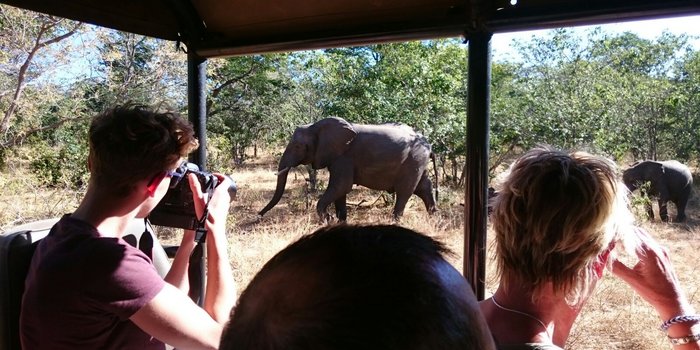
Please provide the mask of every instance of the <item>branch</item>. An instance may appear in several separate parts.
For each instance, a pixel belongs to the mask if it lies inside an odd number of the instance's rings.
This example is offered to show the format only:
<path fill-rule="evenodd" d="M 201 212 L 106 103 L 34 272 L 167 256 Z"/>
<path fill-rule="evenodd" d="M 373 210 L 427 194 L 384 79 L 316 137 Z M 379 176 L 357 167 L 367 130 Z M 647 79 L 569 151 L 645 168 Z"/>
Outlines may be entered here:
<path fill-rule="evenodd" d="M 236 82 L 242 81 L 242 80 L 253 72 L 256 66 L 253 62 L 247 72 L 227 80 L 223 83 L 212 90 L 210 96 L 207 100 L 206 105 L 207 115 L 212 115 L 209 110 L 215 110 L 213 106 L 214 105 L 214 101 L 223 90 L 227 87 L 231 85 Z"/>
<path fill-rule="evenodd" d="M 252 63 L 248 71 L 242 74 L 232 78 L 224 82 L 224 83 L 213 89 L 211 94 L 212 98 L 215 98 L 219 93 L 220 95 L 221 91 L 235 82 L 239 81 L 246 77 L 252 73 L 256 67 L 256 63 Z"/>
<path fill-rule="evenodd" d="M 10 140 L 5 142 L 0 145 L 3 148 L 8 148 L 16 146 L 20 144 L 30 136 L 43 131 L 55 129 L 66 123 L 79 121 L 89 119 L 89 117 L 80 117 L 76 118 L 70 118 L 58 121 L 52 124 L 45 126 L 31 129 L 24 132 L 14 137 Z"/>
<path fill-rule="evenodd" d="M 82 24 L 83 23 L 77 23 L 72 30 L 57 37 L 41 42 L 41 39 L 48 30 L 56 25 L 57 21 L 55 21 L 51 24 L 43 24 L 37 35 L 34 46 L 30 50 L 27 57 L 19 70 L 17 77 L 17 84 L 11 101 L 0 123 L 0 133 L 6 134 L 9 129 L 11 119 L 21 99 L 25 83 L 26 73 L 34 58 L 38 51 L 42 48 L 65 39 L 73 35 Z"/>
<path fill-rule="evenodd" d="M 489 173 L 493 173 L 493 172 L 503 161 L 512 151 L 515 148 L 517 141 L 513 140 L 510 144 L 507 150 L 497 157 L 493 164 L 489 169 Z"/>
<path fill-rule="evenodd" d="M 37 48 L 41 48 L 61 41 L 66 39 L 71 36 L 75 34 L 80 27 L 82 26 L 82 22 L 77 22 L 71 30 L 61 35 L 40 43 L 39 43 Z"/>
<path fill-rule="evenodd" d="M 212 108 L 214 101 L 219 94 L 226 88 L 234 83 L 242 80 L 253 72 L 257 65 L 253 62 L 248 70 L 240 75 L 234 77 L 227 80 L 212 90 L 211 95 L 210 93 L 210 98 L 208 98 L 206 109 L 208 110 Z"/>

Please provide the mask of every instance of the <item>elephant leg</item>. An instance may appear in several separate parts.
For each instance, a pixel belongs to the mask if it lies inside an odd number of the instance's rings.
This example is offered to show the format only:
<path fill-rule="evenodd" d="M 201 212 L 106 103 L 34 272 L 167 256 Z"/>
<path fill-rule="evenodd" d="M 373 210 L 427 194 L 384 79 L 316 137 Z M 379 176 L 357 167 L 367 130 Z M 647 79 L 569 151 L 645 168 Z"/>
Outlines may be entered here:
<path fill-rule="evenodd" d="M 659 214 L 660 218 L 663 222 L 667 222 L 668 220 L 668 213 L 667 204 L 668 200 L 664 198 L 660 198 L 658 202 L 659 206 Z"/>
<path fill-rule="evenodd" d="M 396 191 L 396 200 L 394 208 L 393 213 L 394 220 L 398 221 L 403 214 L 406 205 L 412 194 L 411 192 L 407 192 L 401 191 L 403 192 Z"/>
<path fill-rule="evenodd" d="M 676 217 L 675 222 L 684 222 L 686 219 L 685 211 L 687 203 L 687 199 L 683 200 L 680 200 L 673 203 L 676 205 L 677 213 Z"/>
<path fill-rule="evenodd" d="M 654 214 L 653 209 L 652 200 L 656 198 L 656 197 L 651 196 L 653 195 L 643 187 L 641 188 L 640 189 L 640 196 L 645 199 L 644 200 L 644 206 L 647 213 L 647 216 L 649 220 L 653 221 L 654 219 Z"/>
<path fill-rule="evenodd" d="M 326 224 L 330 222 L 331 218 L 330 214 L 328 214 L 327 209 L 329 203 L 325 202 L 320 199 L 318 200 L 316 210 L 318 215 L 321 222 Z"/>
<path fill-rule="evenodd" d="M 336 216 L 339 221 L 346 221 L 347 217 L 347 212 L 346 195 L 341 196 L 343 197 L 337 199 L 334 203 L 336 212 Z"/>
<path fill-rule="evenodd" d="M 394 220 L 398 221 L 403 214 L 405 208 L 410 198 L 418 189 L 419 178 L 417 178 L 413 181 L 405 181 L 402 183 L 397 185 L 395 189 L 395 203 L 393 213 Z M 433 208 L 434 206 L 434 199 L 433 201 Z M 433 187 L 430 184 L 429 187 Z"/>
<path fill-rule="evenodd" d="M 433 195 L 433 190 L 432 183 L 428 177 L 427 172 L 424 172 L 414 192 L 418 197 L 422 199 L 428 213 L 433 214 L 436 210 L 436 204 L 435 199 Z"/>
<path fill-rule="evenodd" d="M 654 219 L 654 214 L 652 205 L 650 201 L 645 202 L 645 206 L 648 218 L 653 221 Z"/>
<path fill-rule="evenodd" d="M 420 174 L 418 171 L 419 169 L 410 164 L 404 164 L 398 173 L 394 188 L 396 199 L 393 212 L 394 220 L 398 221 L 398 220 L 403 214 L 406 205 L 412 195 L 418 190 L 419 184 L 423 179 L 423 177 L 427 177 L 425 169 Z M 423 185 L 427 187 L 427 183 Z M 432 187 L 431 183 L 428 187 Z"/>
<path fill-rule="evenodd" d="M 329 170 L 329 182 L 326 190 L 317 203 L 317 212 L 322 222 L 329 222 L 330 216 L 327 211 L 328 206 L 332 203 L 336 203 L 336 212 L 338 212 L 338 202 L 342 201 L 343 205 L 341 205 L 344 217 L 346 215 L 345 196 L 352 190 L 353 180 L 352 166 L 332 166 Z"/>
<path fill-rule="evenodd" d="M 419 179 L 416 175 L 414 179 L 404 179 L 399 183 L 395 186 L 395 203 L 393 211 L 393 217 L 395 221 L 399 221 L 410 198 L 416 190 Z"/>

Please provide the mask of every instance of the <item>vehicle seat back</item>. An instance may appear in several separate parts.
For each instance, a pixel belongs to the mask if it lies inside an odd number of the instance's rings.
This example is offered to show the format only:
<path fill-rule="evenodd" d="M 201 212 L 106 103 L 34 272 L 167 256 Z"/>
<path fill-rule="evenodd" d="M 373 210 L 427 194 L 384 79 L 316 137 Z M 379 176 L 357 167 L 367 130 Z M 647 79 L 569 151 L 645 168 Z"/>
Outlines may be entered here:
<path fill-rule="evenodd" d="M 21 350 L 19 338 L 19 320 L 21 300 L 24 289 L 24 282 L 32 256 L 38 242 L 33 240 L 32 231 L 20 231 L 0 236 L 0 350 Z"/>
<path fill-rule="evenodd" d="M 19 329 L 19 320 L 22 296 L 25 284 L 25 279 L 34 252 L 39 241 L 48 235 L 51 228 L 59 219 L 49 219 L 18 226 L 8 230 L 0 236 L 0 350 L 20 350 Z M 154 264 L 160 275 L 164 277 L 170 266 L 170 262 L 165 251 L 158 241 L 149 224 L 145 229 L 143 220 L 134 220 L 127 228 L 128 235 L 123 238 L 128 241 L 143 242 L 150 247 Z M 151 239 L 143 239 L 143 234 L 147 232 Z"/>

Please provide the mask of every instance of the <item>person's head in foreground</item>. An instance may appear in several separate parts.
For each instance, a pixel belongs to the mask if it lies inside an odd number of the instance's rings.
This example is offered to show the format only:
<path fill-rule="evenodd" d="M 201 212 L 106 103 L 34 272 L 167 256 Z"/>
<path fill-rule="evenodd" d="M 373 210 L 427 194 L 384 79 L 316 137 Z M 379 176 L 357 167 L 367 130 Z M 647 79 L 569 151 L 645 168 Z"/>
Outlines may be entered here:
<path fill-rule="evenodd" d="M 633 218 L 627 206 L 625 187 L 619 182 L 616 165 L 610 160 L 584 152 L 566 152 L 543 146 L 530 150 L 514 162 L 499 187 L 491 216 L 495 238 L 496 253 L 495 258 L 500 279 L 500 284 L 492 299 L 480 303 L 497 342 L 502 344 L 517 343 L 527 334 L 536 334 L 529 342 L 552 343 L 562 346 L 578 313 L 595 286 L 609 260 L 610 253 L 618 241 L 624 241 L 630 236 Z"/>
<path fill-rule="evenodd" d="M 443 245 L 431 238 L 402 227 L 389 225 L 365 226 L 341 225 L 322 228 L 290 245 L 272 258 L 253 279 L 241 296 L 222 337 L 220 349 L 405 349 L 493 349 L 493 343 L 474 296 L 466 280 L 442 256 L 447 252 Z"/>

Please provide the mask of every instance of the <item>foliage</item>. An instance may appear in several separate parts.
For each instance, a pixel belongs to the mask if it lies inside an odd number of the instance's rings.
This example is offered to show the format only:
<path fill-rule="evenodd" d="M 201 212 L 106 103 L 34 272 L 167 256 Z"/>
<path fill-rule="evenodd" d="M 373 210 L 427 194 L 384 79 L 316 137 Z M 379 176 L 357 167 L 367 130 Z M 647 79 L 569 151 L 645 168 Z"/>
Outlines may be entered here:
<path fill-rule="evenodd" d="M 110 106 L 130 101 L 137 103 L 163 107 L 176 110 L 184 110 L 185 106 L 186 86 L 186 63 L 184 55 L 176 51 L 175 46 L 171 43 L 139 35 L 115 31 L 96 29 L 96 34 L 100 39 L 100 44 L 97 49 L 99 57 L 97 67 L 98 77 L 86 82 L 86 91 L 94 102 L 93 113 L 98 113 Z"/>
<path fill-rule="evenodd" d="M 696 130 L 700 129 L 700 52 L 689 44 L 688 36 L 665 33 L 650 41 L 632 33 L 610 34 L 597 27 L 582 36 L 569 29 L 556 29 L 514 45 L 524 60 L 492 63 L 490 139 L 491 171 L 496 172 L 521 151 L 541 142 L 560 147 L 587 149 L 625 162 L 642 158 L 676 159 L 687 162 L 700 157 L 700 143 Z M 442 165 L 440 182 L 462 183 L 466 150 L 467 48 L 455 38 L 309 51 L 213 59 L 208 61 L 207 105 L 210 165 L 229 171 L 250 159 L 263 146 L 277 151 L 297 126 L 333 115 L 358 123 L 405 123 L 427 136 Z M 86 176 L 83 165 L 86 153 L 85 133 L 91 117 L 111 106 L 128 101 L 171 108 L 186 113 L 186 56 L 170 42 L 75 23 L 0 5 L 0 109 L 8 116 L 0 151 L 4 163 L 27 163 L 43 181 L 53 186 L 81 187 Z M 36 41 L 75 36 L 36 48 Z"/>
<path fill-rule="evenodd" d="M 246 160 L 246 148 L 256 146 L 258 142 L 264 144 L 271 139 L 267 136 L 271 130 L 278 125 L 277 121 L 283 119 L 282 114 L 278 107 L 281 103 L 281 97 L 286 87 L 286 77 L 279 74 L 278 70 L 285 60 L 285 55 L 271 55 L 235 57 L 215 62 L 209 69 L 211 92 L 207 104 L 207 112 L 211 133 L 224 136 L 228 141 L 231 148 L 227 150 L 234 161 L 240 164 Z"/>
<path fill-rule="evenodd" d="M 33 133 L 39 131 L 33 126 L 37 122 L 31 112 L 33 107 L 52 97 L 43 92 L 54 88 L 51 82 L 43 83 L 41 78 L 57 68 L 63 67 L 72 59 L 66 50 L 70 45 L 66 44 L 68 38 L 79 32 L 81 27 L 80 23 L 2 5 L 0 9 L 0 65 L 0 107 L 3 113 L 0 122 L 0 147 L 5 148 L 17 146 Z M 32 89 L 31 84 L 41 85 L 36 89 Z M 33 98 L 27 99 L 26 95 L 34 94 Z"/>
<path fill-rule="evenodd" d="M 677 82 L 691 75 L 678 75 L 692 56 L 683 53 L 692 52 L 685 37 L 664 33 L 655 41 L 643 39 L 632 33 L 609 35 L 598 29 L 590 30 L 584 40 L 573 35 L 573 31 L 568 29 L 556 29 L 549 34 L 519 45 L 520 52 L 525 58 L 523 64 L 496 64 L 494 70 L 494 101 L 492 125 L 492 152 L 507 149 L 512 145 L 526 149 L 538 143 L 548 143 L 559 147 L 591 149 L 617 159 L 632 158 L 667 159 L 673 157 L 685 162 L 698 153 L 692 121 L 698 119 L 698 112 L 686 107 L 694 81 L 686 81 L 691 90 Z"/>
<path fill-rule="evenodd" d="M 464 164 L 466 125 L 465 117 L 467 52 L 464 46 L 456 40 L 420 41 L 360 47 L 329 49 L 310 60 L 309 65 L 313 72 L 309 80 L 320 98 L 320 106 L 324 116 L 338 116 L 352 122 L 376 124 L 387 123 L 403 123 L 411 126 L 426 136 L 433 146 L 433 151 L 455 164 Z"/>
<path fill-rule="evenodd" d="M 647 207 L 652 207 L 652 201 L 648 194 L 651 184 L 648 182 L 644 182 L 638 189 L 638 190 L 630 195 L 630 205 L 632 209 L 635 216 L 639 219 L 644 220 L 648 219 Z"/>
<path fill-rule="evenodd" d="M 232 174 L 235 166 L 231 161 L 231 156 L 228 150 L 232 149 L 229 139 L 222 135 L 217 135 L 215 134 L 208 138 L 207 143 L 207 170 L 214 171 L 226 174 Z"/>

